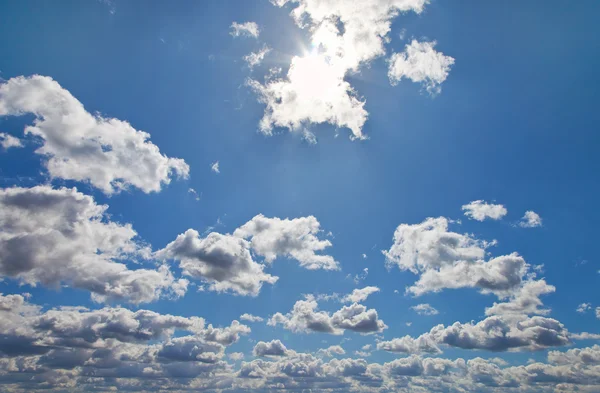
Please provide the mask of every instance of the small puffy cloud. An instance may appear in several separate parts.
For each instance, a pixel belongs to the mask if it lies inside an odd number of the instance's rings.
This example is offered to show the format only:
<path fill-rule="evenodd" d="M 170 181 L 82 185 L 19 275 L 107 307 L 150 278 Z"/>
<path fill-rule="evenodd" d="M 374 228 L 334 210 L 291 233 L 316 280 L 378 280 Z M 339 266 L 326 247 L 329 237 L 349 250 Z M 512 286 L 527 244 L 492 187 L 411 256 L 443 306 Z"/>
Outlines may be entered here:
<path fill-rule="evenodd" d="M 33 124 L 25 127 L 25 133 L 39 138 L 43 144 L 35 152 L 45 157 L 44 163 L 51 177 L 87 182 L 107 194 L 112 194 L 131 187 L 135 187 L 147 193 L 160 191 L 163 184 L 169 184 L 173 175 L 186 178 L 189 173 L 189 166 L 181 159 L 167 157 L 161 153 L 158 147 L 149 141 L 150 134 L 135 129 L 126 121 L 89 114 L 79 101 L 50 77 L 36 75 L 29 77 L 15 77 L 0 85 L 0 116 L 19 116 L 32 113 L 35 117 Z"/>
<path fill-rule="evenodd" d="M 252 70 L 255 66 L 260 65 L 266 56 L 271 50 L 269 47 L 265 46 L 264 45 L 261 49 L 256 52 L 252 52 L 244 57 L 244 60 L 247 64 L 250 70 Z"/>
<path fill-rule="evenodd" d="M 277 357 L 286 356 L 288 351 L 284 344 L 279 340 L 273 340 L 269 342 L 265 342 L 261 341 L 257 343 L 254 347 L 253 352 L 254 356 L 261 357 Z"/>
<path fill-rule="evenodd" d="M 4 133 L 0 132 L 0 147 L 1 145 L 4 150 L 7 150 L 11 148 L 19 148 L 24 146 L 21 140 L 22 139 L 20 139 L 9 134 Z"/>
<path fill-rule="evenodd" d="M 351 303 L 355 303 L 364 301 L 372 294 L 380 291 L 379 287 L 372 286 L 368 286 L 361 289 L 354 289 L 352 293 L 345 296 L 342 300 L 344 302 Z"/>
<path fill-rule="evenodd" d="M 238 237 L 213 232 L 202 238 L 196 230 L 188 229 L 185 233 L 181 234 L 163 249 L 156 252 L 156 257 L 162 259 L 172 259 L 178 261 L 184 275 L 200 280 L 209 284 L 209 289 L 217 292 L 228 291 L 241 295 L 258 295 L 263 283 L 274 284 L 279 277 L 272 276 L 264 272 L 264 266 L 254 261 L 251 255 L 248 242 Z"/>
<path fill-rule="evenodd" d="M 332 357 L 335 355 L 343 355 L 346 353 L 344 349 L 340 346 L 338 345 L 334 345 L 327 348 L 318 350 L 316 354 L 327 357 Z"/>
<path fill-rule="evenodd" d="M 252 322 L 262 322 L 264 319 L 262 317 L 256 316 L 246 313 L 245 313 L 240 316 L 240 319 L 245 321 Z"/>
<path fill-rule="evenodd" d="M 595 309 L 596 315 L 596 316 L 599 320 L 600 318 L 600 307 L 598 307 Z"/>
<path fill-rule="evenodd" d="M 526 211 L 524 215 L 520 221 L 519 221 L 518 225 L 524 228 L 528 228 L 541 227 L 542 225 L 542 219 L 539 214 L 538 214 L 533 211 Z"/>
<path fill-rule="evenodd" d="M 416 306 L 411 307 L 411 309 L 415 311 L 417 314 L 422 315 L 430 316 L 439 314 L 439 311 L 430 305 L 426 303 L 422 304 L 420 304 Z"/>
<path fill-rule="evenodd" d="M 254 22 L 249 22 L 241 23 L 233 22 L 230 27 L 230 34 L 234 37 L 249 37 L 258 38 L 260 31 L 259 26 Z"/>
<path fill-rule="evenodd" d="M 344 330 L 348 330 L 364 334 L 379 333 L 388 327 L 384 322 L 378 318 L 378 314 L 376 310 L 372 309 L 367 310 L 365 306 L 355 303 L 349 306 L 344 306 L 339 310 L 332 314 L 324 311 L 319 311 L 317 301 L 311 296 L 307 296 L 306 300 L 297 301 L 294 306 L 291 312 L 286 314 L 277 313 L 268 321 L 268 325 L 273 326 L 280 324 L 285 328 L 294 332 L 301 333 L 305 333 L 316 332 L 334 334 L 343 334 Z"/>
<path fill-rule="evenodd" d="M 254 252 L 265 258 L 266 262 L 270 263 L 279 257 L 293 258 L 299 262 L 301 266 L 310 270 L 320 269 L 331 270 L 339 270 L 338 262 L 331 256 L 315 254 L 331 246 L 331 242 L 327 240 L 321 240 L 317 236 L 321 231 L 319 221 L 313 216 L 303 217 L 292 219 L 269 218 L 262 215 L 257 215 L 248 222 L 234 231 L 234 236 L 248 240 Z"/>
<path fill-rule="evenodd" d="M 523 283 L 521 287 L 517 289 L 509 296 L 508 301 L 497 303 L 495 302 L 492 307 L 486 308 L 486 315 L 498 315 L 518 317 L 524 315 L 546 315 L 551 311 L 540 307 L 544 306 L 539 296 L 550 294 L 555 292 L 555 287 L 546 283 L 543 279 L 537 280 L 531 279 Z"/>
<path fill-rule="evenodd" d="M 134 239 L 138 235 L 129 224 L 121 224 L 111 221 L 106 212 L 109 206 L 96 204 L 92 197 L 84 195 L 75 189 L 62 188 L 54 189 L 48 186 L 38 186 L 31 188 L 16 188 L 0 189 L 0 275 L 14 278 L 23 283 L 33 285 L 41 284 L 55 288 L 66 285 L 90 291 L 95 301 L 119 300 L 137 304 L 156 300 L 162 296 L 181 296 L 186 292 L 187 280 L 176 280 L 166 265 L 156 269 L 131 269 L 123 261 L 130 259 L 145 259 L 149 254 L 147 247 Z"/>
<path fill-rule="evenodd" d="M 409 336 L 405 336 L 401 338 L 396 338 L 389 341 L 384 341 L 377 343 L 377 349 L 395 353 L 416 354 L 424 353 L 435 354 L 441 353 L 441 351 L 431 337 L 424 335 L 415 339 Z"/>
<path fill-rule="evenodd" d="M 216 161 L 211 164 L 211 171 L 218 174 L 219 172 L 220 174 L 219 161 Z"/>
<path fill-rule="evenodd" d="M 487 218 L 494 220 L 498 220 L 504 217 L 507 213 L 507 209 L 503 205 L 499 204 L 491 204 L 481 200 L 477 200 L 462 206 L 462 210 L 465 211 L 464 215 L 471 219 L 479 221 L 483 221 Z"/>
<path fill-rule="evenodd" d="M 436 42 L 419 42 L 413 39 L 410 44 L 407 44 L 403 52 L 394 54 L 390 57 L 388 74 L 390 81 L 393 85 L 397 84 L 402 78 L 407 78 L 416 83 L 422 83 L 423 87 L 431 94 L 438 94 L 441 90 L 440 86 L 446 79 L 449 73 L 451 67 L 455 61 L 453 58 L 435 50 Z"/>

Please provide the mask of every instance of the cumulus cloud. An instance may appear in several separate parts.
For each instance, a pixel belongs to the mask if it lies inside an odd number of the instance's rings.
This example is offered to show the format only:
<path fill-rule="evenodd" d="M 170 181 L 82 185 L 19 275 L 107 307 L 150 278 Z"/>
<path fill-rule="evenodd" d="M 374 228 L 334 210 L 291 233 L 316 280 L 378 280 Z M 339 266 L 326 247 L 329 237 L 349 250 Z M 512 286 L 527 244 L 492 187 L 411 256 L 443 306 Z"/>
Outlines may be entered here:
<path fill-rule="evenodd" d="M 286 356 L 288 351 L 284 344 L 279 340 L 274 340 L 267 342 L 259 341 L 254 347 L 253 352 L 254 356 L 261 357 L 273 357 Z"/>
<path fill-rule="evenodd" d="M 120 224 L 109 220 L 106 211 L 109 206 L 96 204 L 92 197 L 84 195 L 75 189 L 62 188 L 54 189 L 48 186 L 38 186 L 31 188 L 14 187 L 0 190 L 0 272 L 2 276 L 14 278 L 25 284 L 34 285 L 40 284 L 53 287 L 66 285 L 90 291 L 95 301 L 122 300 L 138 304 L 155 300 L 164 295 L 179 297 L 185 293 L 188 280 L 176 280 L 166 265 L 156 269 L 130 269 L 124 261 L 131 258 L 143 260 L 150 254 L 148 248 L 136 240 L 137 234 L 129 224 Z"/>
<path fill-rule="evenodd" d="M 412 311 L 413 309 L 417 314 L 422 315 L 426 315 L 428 316 L 435 315 L 439 314 L 439 311 L 430 305 L 426 303 L 425 304 L 421 304 L 411 307 Z"/>
<path fill-rule="evenodd" d="M 406 290 L 417 296 L 430 292 L 436 292 L 448 288 L 477 288 L 484 293 L 493 293 L 502 297 L 509 295 L 521 286 L 529 267 L 521 256 L 515 253 L 485 260 L 487 248 L 496 242 L 481 241 L 468 234 L 461 234 L 447 230 L 450 222 L 446 217 L 430 218 L 419 224 L 400 224 L 394 234 L 394 243 L 390 249 L 383 252 L 386 257 L 387 267 L 397 266 L 402 270 L 408 270 L 420 276 L 417 282 Z"/>
<path fill-rule="evenodd" d="M 533 211 L 526 211 L 524 215 L 520 221 L 519 222 L 519 226 L 520 226 L 524 228 L 528 228 L 541 227 L 542 225 L 542 219 L 539 214 L 538 214 Z"/>
<path fill-rule="evenodd" d="M 150 142 L 148 133 L 136 130 L 127 122 L 112 118 L 106 118 L 88 113 L 80 102 L 51 78 L 37 75 L 29 77 L 15 77 L 0 85 L 0 116 L 19 116 L 32 113 L 35 117 L 34 123 L 25 128 L 25 134 L 32 135 L 40 139 L 43 144 L 35 151 L 44 157 L 44 163 L 51 177 L 87 182 L 107 194 L 112 194 L 131 187 L 135 187 L 147 193 L 160 191 L 163 184 L 170 183 L 172 175 L 188 178 L 189 166 L 181 159 L 167 157 L 161 153 L 157 146 Z"/>
<path fill-rule="evenodd" d="M 429 335 L 423 335 L 415 339 L 409 336 L 405 336 L 401 338 L 396 338 L 389 341 L 382 341 L 377 344 L 377 349 L 397 353 L 416 354 L 425 353 L 436 354 L 441 352 L 438 346 Z"/>
<path fill-rule="evenodd" d="M 582 303 L 577 307 L 576 311 L 579 313 L 585 313 L 590 310 L 592 309 L 592 307 L 591 303 Z"/>
<path fill-rule="evenodd" d="M 233 235 L 211 232 L 204 237 L 195 230 L 189 229 L 164 248 L 153 255 L 162 260 L 172 259 L 177 261 L 184 274 L 207 283 L 210 290 L 222 292 L 226 291 L 241 295 L 249 295 L 256 296 L 264 283 L 274 284 L 278 278 L 264 272 L 265 266 L 253 260 L 253 254 L 263 257 L 267 263 L 272 263 L 276 258 L 283 257 L 296 259 L 303 268 L 312 269 L 339 270 L 338 263 L 331 256 L 315 254 L 332 245 L 329 240 L 320 240 L 317 235 L 321 232 L 319 221 L 313 216 L 291 219 L 269 218 L 262 215 L 258 215 L 234 231 Z"/>
<path fill-rule="evenodd" d="M 364 301 L 372 294 L 380 291 L 379 287 L 372 286 L 368 286 L 361 289 L 354 289 L 352 293 L 345 296 L 342 300 L 343 302 L 352 303 L 356 303 Z"/>
<path fill-rule="evenodd" d="M 230 34 L 234 37 L 249 37 L 258 38 L 260 31 L 259 26 L 254 22 L 247 22 L 241 23 L 233 22 L 230 28 Z"/>
<path fill-rule="evenodd" d="M 250 70 L 251 70 L 256 66 L 260 65 L 266 56 L 271 50 L 268 46 L 264 45 L 261 49 L 256 52 L 252 52 L 244 57 L 244 60 L 247 64 Z"/>
<path fill-rule="evenodd" d="M 332 256 L 315 254 L 331 246 L 331 242 L 327 240 L 321 240 L 317 236 L 321 231 L 319 221 L 313 216 L 303 217 L 292 219 L 268 218 L 261 214 L 254 217 L 248 222 L 234 231 L 234 236 L 248 240 L 253 251 L 264 258 L 269 264 L 279 257 L 293 258 L 298 261 L 302 267 L 312 270 L 318 269 L 333 270 L 339 270 L 339 265 Z"/>
<path fill-rule="evenodd" d="M 390 57 L 388 74 L 391 84 L 396 85 L 403 77 L 417 83 L 421 83 L 426 90 L 431 94 L 438 94 L 442 91 L 440 86 L 447 78 L 451 67 L 455 61 L 453 58 L 435 50 L 436 42 L 419 42 L 413 39 L 410 44 L 407 44 L 404 51 L 400 53 L 395 53 Z"/>
<path fill-rule="evenodd" d="M 245 313 L 240 316 L 240 320 L 242 320 L 252 322 L 262 322 L 264 319 L 262 317 L 256 316 L 246 313 Z"/>
<path fill-rule="evenodd" d="M 507 209 L 503 205 L 499 204 L 491 204 L 486 202 L 482 200 L 477 200 L 462 206 L 462 210 L 465 211 L 464 215 L 471 219 L 479 221 L 483 221 L 487 218 L 494 220 L 498 220 L 504 217 L 507 213 Z"/>
<path fill-rule="evenodd" d="M 340 346 L 338 345 L 334 345 L 324 349 L 319 349 L 317 352 L 318 355 L 328 357 L 332 357 L 335 355 L 343 355 L 347 352 Z"/>
<path fill-rule="evenodd" d="M 4 150 L 7 150 L 11 148 L 19 148 L 24 146 L 21 140 L 22 139 L 20 139 L 9 134 L 4 133 L 0 132 L 0 147 L 1 145 Z"/>
<path fill-rule="evenodd" d="M 211 163 L 211 171 L 218 174 L 220 173 L 219 161 L 218 161 Z"/>
<path fill-rule="evenodd" d="M 377 311 L 373 309 L 368 310 L 365 306 L 355 303 L 349 306 L 344 306 L 339 310 L 332 314 L 324 311 L 319 311 L 317 301 L 310 295 L 304 300 L 297 301 L 290 312 L 286 314 L 278 313 L 274 314 L 268 322 L 268 325 L 273 326 L 280 324 L 286 329 L 299 333 L 319 332 L 339 335 L 348 330 L 364 334 L 368 334 L 381 332 L 388 327 L 383 321 L 379 319 Z"/>
<path fill-rule="evenodd" d="M 345 127 L 351 131 L 353 139 L 364 139 L 362 128 L 369 115 L 364 108 L 365 102 L 345 79 L 348 74 L 358 72 L 361 66 L 380 56 L 385 54 L 384 44 L 388 38 L 392 20 L 400 13 L 410 11 L 421 13 L 427 0 L 394 0 L 390 1 L 368 0 L 359 3 L 336 0 L 323 3 L 310 0 L 273 1 L 277 6 L 292 5 L 292 15 L 298 25 L 310 31 L 312 49 L 301 55 L 293 57 L 286 77 L 268 80 L 263 84 L 255 80 L 249 80 L 249 84 L 258 95 L 261 102 L 266 105 L 264 116 L 260 123 L 260 130 L 270 136 L 274 127 L 283 127 L 295 131 L 302 131 L 307 126 L 313 123 L 329 123 L 341 128 Z"/>
<path fill-rule="evenodd" d="M 163 249 L 156 252 L 156 257 L 160 259 L 173 259 L 178 261 L 184 275 L 206 282 L 211 290 L 221 292 L 229 291 L 236 294 L 257 296 L 264 283 L 274 284 L 279 277 L 272 276 L 264 272 L 264 266 L 254 261 L 250 252 L 248 242 L 238 237 L 213 232 L 202 238 L 196 230 L 188 229 L 185 233 L 181 234 Z"/>

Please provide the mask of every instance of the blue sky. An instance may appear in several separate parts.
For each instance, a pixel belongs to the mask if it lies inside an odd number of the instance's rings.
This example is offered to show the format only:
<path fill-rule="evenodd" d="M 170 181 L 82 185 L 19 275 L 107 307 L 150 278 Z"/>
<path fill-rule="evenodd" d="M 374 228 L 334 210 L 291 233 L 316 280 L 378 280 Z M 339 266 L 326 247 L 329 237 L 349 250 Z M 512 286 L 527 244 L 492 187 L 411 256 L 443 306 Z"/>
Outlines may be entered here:
<path fill-rule="evenodd" d="M 157 380 L 174 391 L 257 390 L 322 390 L 467 391 L 595 392 L 600 390 L 598 266 L 595 243 L 600 161 L 597 157 L 600 48 L 599 4 L 592 1 L 450 2 L 415 0 L 364 0 L 355 2 L 303 0 L 137 2 L 91 1 L 6 2 L 0 6 L 0 205 L 0 301 L 0 335 L 20 344 L 0 348 L 0 382 L 10 391 L 107 391 L 112 388 L 159 392 Z M 66 334 L 86 342 L 65 341 L 65 325 L 40 323 L 48 319 L 82 320 Z M 369 296 L 346 301 L 344 297 L 365 286 L 375 288 Z M 121 337 L 106 329 L 106 317 L 128 332 Z M 267 48 L 265 56 L 252 67 L 244 57 Z M 177 325 L 156 322 L 169 315 L 186 319 Z M 123 351 L 132 358 L 98 366 Z M 420 315 L 412 306 L 433 307 L 433 315 Z M 290 368 L 317 370 L 314 375 L 298 376 Z M 157 314 L 154 322 L 141 321 L 145 309 Z M 426 364 L 442 366 L 443 382 Z M 245 313 L 263 318 L 262 322 L 239 319 Z M 322 350 L 339 345 L 343 350 L 329 356 Z M 152 333 L 150 340 L 137 337 L 144 328 Z M 249 378 L 244 370 L 254 370 L 261 378 Z M 361 366 L 339 372 L 340 364 Z M 432 228 L 419 224 L 438 217 Z M 153 377 L 133 370 L 153 369 Z M 85 375 L 107 376 L 90 382 Z M 321 332 L 308 322 L 320 320 Z M 173 369 L 191 370 L 184 377 Z M 398 227 L 408 231 L 393 238 Z"/>

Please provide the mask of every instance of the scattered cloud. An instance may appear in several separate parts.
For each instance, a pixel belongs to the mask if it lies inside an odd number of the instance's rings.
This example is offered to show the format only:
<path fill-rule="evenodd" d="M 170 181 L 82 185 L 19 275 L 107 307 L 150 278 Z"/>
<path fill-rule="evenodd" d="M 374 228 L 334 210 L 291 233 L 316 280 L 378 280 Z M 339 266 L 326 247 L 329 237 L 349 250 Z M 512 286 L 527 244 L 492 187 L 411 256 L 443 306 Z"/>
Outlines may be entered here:
<path fill-rule="evenodd" d="M 416 306 L 411 307 L 411 309 L 415 311 L 417 314 L 422 315 L 430 316 L 439 314 L 439 311 L 430 305 L 426 303 L 422 304 L 420 304 Z"/>
<path fill-rule="evenodd" d="M 271 50 L 268 46 L 264 45 L 261 49 L 256 52 L 252 52 L 244 57 L 244 60 L 247 64 L 250 70 L 251 70 L 256 66 L 260 65 L 266 56 Z"/>
<path fill-rule="evenodd" d="M 354 289 L 352 293 L 345 296 L 341 301 L 348 303 L 356 303 L 365 301 L 371 294 L 381 291 L 378 287 L 372 286 L 368 286 L 361 289 Z"/>
<path fill-rule="evenodd" d="M 195 189 L 191 188 L 189 188 L 188 191 L 188 193 L 192 194 L 194 198 L 196 201 L 200 201 L 201 197 L 201 193 L 200 195 Z"/>
<path fill-rule="evenodd" d="M 288 351 L 284 344 L 279 340 L 274 340 L 267 342 L 259 341 L 254 347 L 253 351 L 253 355 L 257 357 L 279 357 L 286 356 Z"/>
<path fill-rule="evenodd" d="M 251 322 L 261 322 L 265 320 L 262 317 L 256 316 L 246 313 L 245 313 L 240 316 L 240 320 Z"/>
<path fill-rule="evenodd" d="M 504 217 L 507 213 L 507 209 L 503 205 L 497 204 L 490 204 L 481 200 L 477 200 L 462 206 L 462 210 L 465 211 L 464 215 L 471 219 L 479 221 L 483 221 L 487 218 L 494 220 L 498 220 Z"/>
<path fill-rule="evenodd" d="M 70 188 L 53 189 L 49 186 L 38 186 L 30 188 L 14 187 L 0 190 L 0 274 L 34 286 L 39 284 L 56 288 L 65 285 L 90 291 L 94 301 L 124 301 L 136 304 L 150 302 L 164 296 L 179 297 L 186 293 L 187 280 L 177 280 L 165 264 L 156 269 L 152 268 L 131 270 L 125 262 L 132 259 L 142 261 L 146 260 L 150 254 L 148 247 L 136 239 L 137 234 L 129 224 L 121 224 L 111 221 L 107 213 L 108 206 L 96 204 L 93 198 Z"/>
<path fill-rule="evenodd" d="M 355 303 L 349 306 L 344 306 L 339 310 L 332 314 L 324 311 L 319 311 L 317 301 L 311 296 L 307 296 L 306 300 L 301 300 L 296 302 L 291 312 L 286 314 L 278 313 L 274 314 L 267 323 L 271 326 L 276 326 L 280 324 L 286 329 L 296 333 L 308 333 L 315 332 L 339 335 L 348 330 L 364 334 L 379 333 L 388 327 L 379 318 L 376 310 L 372 309 L 368 310 L 365 306 Z"/>
<path fill-rule="evenodd" d="M 4 150 L 7 150 L 11 148 L 19 148 L 24 146 L 22 140 L 9 134 L 4 133 L 0 132 L 0 147 L 1 145 Z"/>
<path fill-rule="evenodd" d="M 268 80 L 264 84 L 252 79 L 247 84 L 256 92 L 261 102 L 266 105 L 264 116 L 260 123 L 260 130 L 267 135 L 272 135 L 274 127 L 287 128 L 292 131 L 301 131 L 311 124 L 328 123 L 340 128 L 348 128 L 351 132 L 351 139 L 365 139 L 362 129 L 369 115 L 364 107 L 365 102 L 345 79 L 347 75 L 359 72 L 360 68 L 376 58 L 385 54 L 384 44 L 387 40 L 392 21 L 399 13 L 412 11 L 418 13 L 423 11 L 426 0 L 394 0 L 390 1 L 370 0 L 359 3 L 344 2 L 339 0 L 321 3 L 310 0 L 299 0 L 287 1 L 279 0 L 272 3 L 280 7 L 290 3 L 293 8 L 291 14 L 299 27 L 307 29 L 310 33 L 312 48 L 302 55 L 293 57 L 286 77 Z"/>
<path fill-rule="evenodd" d="M 400 53 L 395 53 L 390 57 L 388 75 L 392 85 L 397 85 L 402 78 L 406 78 L 417 83 L 421 83 L 428 93 L 435 95 L 441 92 L 441 85 L 447 78 L 451 67 L 455 62 L 454 58 L 447 56 L 440 52 L 435 51 L 436 42 L 419 42 L 413 39 L 410 44 L 407 44 L 404 51 Z"/>
<path fill-rule="evenodd" d="M 15 77 L 0 85 L 0 116 L 19 116 L 32 113 L 35 117 L 34 123 L 25 128 L 25 134 L 37 137 L 42 141 L 42 145 L 35 152 L 44 157 L 44 163 L 51 177 L 87 182 L 109 195 L 134 186 L 146 193 L 161 191 L 163 184 L 169 184 L 172 176 L 187 178 L 189 174 L 189 166 L 181 159 L 168 157 L 162 154 L 156 145 L 150 142 L 148 133 L 134 129 L 130 124 L 124 121 L 90 114 L 79 101 L 50 77 L 36 75 L 29 77 Z"/>
<path fill-rule="evenodd" d="M 219 161 L 218 161 L 211 163 L 211 171 L 218 174 L 220 173 Z"/>
<path fill-rule="evenodd" d="M 524 215 L 521 220 L 520 220 L 518 225 L 521 227 L 526 228 L 530 228 L 541 227 L 542 225 L 542 219 L 539 214 L 536 213 L 532 211 L 526 211 Z"/>
<path fill-rule="evenodd" d="M 254 22 L 247 22 L 241 23 L 233 22 L 230 27 L 230 34 L 234 37 L 247 37 L 258 38 L 260 33 L 259 26 Z"/>

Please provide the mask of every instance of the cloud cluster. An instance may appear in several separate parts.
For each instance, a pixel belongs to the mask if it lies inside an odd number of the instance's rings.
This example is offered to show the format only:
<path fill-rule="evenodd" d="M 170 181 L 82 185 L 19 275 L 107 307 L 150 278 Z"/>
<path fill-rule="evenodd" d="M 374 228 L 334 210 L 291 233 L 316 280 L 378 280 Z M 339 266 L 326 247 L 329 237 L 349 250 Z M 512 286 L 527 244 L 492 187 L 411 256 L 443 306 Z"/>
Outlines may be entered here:
<path fill-rule="evenodd" d="M 44 157 L 44 163 L 51 177 L 87 182 L 107 194 L 112 194 L 131 187 L 135 187 L 147 193 L 160 191 L 163 184 L 169 184 L 173 175 L 186 178 L 189 173 L 189 166 L 181 159 L 167 157 L 161 153 L 157 146 L 149 141 L 150 134 L 135 129 L 128 123 L 121 120 L 90 114 L 79 101 L 50 77 L 35 75 L 30 77 L 15 77 L 0 85 L 0 116 L 19 116 L 29 114 L 36 116 L 34 122 L 25 128 L 25 134 L 37 137 L 43 144 L 35 151 Z"/>
<path fill-rule="evenodd" d="M 267 105 L 259 129 L 270 136 L 274 127 L 284 127 L 296 132 L 313 123 L 328 123 L 351 130 L 353 139 L 364 139 L 362 128 L 368 117 L 364 100 L 359 97 L 354 89 L 345 79 L 349 74 L 359 72 L 361 66 L 385 54 L 384 44 L 387 40 L 392 21 L 399 13 L 412 11 L 421 14 L 427 1 L 423 0 L 365 0 L 358 2 L 335 0 L 324 2 L 309 0 L 277 0 L 272 2 L 280 7 L 291 3 L 293 17 L 297 25 L 310 31 L 312 49 L 301 55 L 293 57 L 286 77 L 267 80 L 264 84 L 250 79 L 249 84 L 258 95 L 261 102 Z"/>
<path fill-rule="evenodd" d="M 144 260 L 150 253 L 146 246 L 136 241 L 136 233 L 131 226 L 110 221 L 106 213 L 108 206 L 96 204 L 92 197 L 84 195 L 75 189 L 64 188 L 54 189 L 49 186 L 38 186 L 30 188 L 14 187 L 0 190 L 0 276 L 15 278 L 25 284 L 35 285 L 39 284 L 57 288 L 64 284 L 90 291 L 95 301 L 119 300 L 136 304 L 153 301 L 164 295 L 178 297 L 185 293 L 188 280 L 176 280 L 166 265 L 154 269 L 130 269 L 125 261 L 131 259 Z"/>
<path fill-rule="evenodd" d="M 297 301 L 290 312 L 286 314 L 278 313 L 274 314 L 268 321 L 268 325 L 272 326 L 276 326 L 280 324 L 286 329 L 298 333 L 308 333 L 313 332 L 333 334 L 343 334 L 345 330 L 366 334 L 382 332 L 387 327 L 383 321 L 379 319 L 377 311 L 373 309 L 368 309 L 364 306 L 354 302 L 351 306 L 344 306 L 339 310 L 331 314 L 325 311 L 319 311 L 317 302 L 313 296 L 307 296 L 305 300 Z"/>

